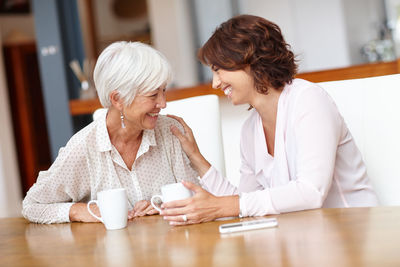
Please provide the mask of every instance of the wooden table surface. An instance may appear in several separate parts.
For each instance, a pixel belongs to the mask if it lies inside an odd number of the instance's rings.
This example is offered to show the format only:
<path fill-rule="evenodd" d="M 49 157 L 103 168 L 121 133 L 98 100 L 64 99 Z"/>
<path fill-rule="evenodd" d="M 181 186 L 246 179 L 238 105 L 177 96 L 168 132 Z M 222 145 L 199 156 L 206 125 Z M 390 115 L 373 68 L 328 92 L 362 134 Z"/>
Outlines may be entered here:
<path fill-rule="evenodd" d="M 234 219 L 173 228 L 159 216 L 142 217 L 129 222 L 126 229 L 107 231 L 101 223 L 75 223 L 44 225 L 30 223 L 22 218 L 14 218 L 0 219 L 0 266 L 249 266 L 381 266 L 400 266 L 400 207 L 378 207 L 374 208 L 321 209 L 277 215 L 279 226 L 274 228 L 221 235 L 218 231 L 218 226 L 223 223 L 239 221 L 241 219 Z M 241 220 L 251 220 L 255 218 L 247 218 Z"/>

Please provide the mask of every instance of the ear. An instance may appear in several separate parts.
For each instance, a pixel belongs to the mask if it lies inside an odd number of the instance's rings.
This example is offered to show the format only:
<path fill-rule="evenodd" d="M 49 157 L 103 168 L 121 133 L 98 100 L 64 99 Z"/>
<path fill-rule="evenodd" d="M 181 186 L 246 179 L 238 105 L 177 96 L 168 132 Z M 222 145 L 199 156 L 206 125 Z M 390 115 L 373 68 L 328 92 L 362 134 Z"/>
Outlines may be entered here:
<path fill-rule="evenodd" d="M 124 110 L 123 109 L 123 101 L 119 94 L 117 90 L 115 90 L 111 92 L 110 95 L 109 95 L 112 106 L 113 106 L 120 111 Z"/>

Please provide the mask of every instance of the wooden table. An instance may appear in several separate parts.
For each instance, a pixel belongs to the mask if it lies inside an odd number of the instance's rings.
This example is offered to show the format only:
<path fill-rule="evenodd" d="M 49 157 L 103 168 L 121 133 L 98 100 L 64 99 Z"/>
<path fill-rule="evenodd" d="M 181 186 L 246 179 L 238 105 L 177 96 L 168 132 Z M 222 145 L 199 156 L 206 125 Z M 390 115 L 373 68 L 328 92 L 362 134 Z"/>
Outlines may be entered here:
<path fill-rule="evenodd" d="M 142 217 L 129 222 L 126 229 L 107 231 L 101 223 L 77 223 L 42 225 L 30 223 L 21 218 L 0 219 L 0 266 L 249 266 L 386 266 L 400 266 L 400 207 L 378 207 L 373 208 L 323 209 L 277 215 L 279 226 L 275 228 L 249 231 L 235 234 L 220 235 L 218 231 L 219 224 L 241 220 L 235 219 L 181 227 L 172 227 L 159 216 Z M 247 218 L 243 220 L 250 220 L 255 218 Z"/>

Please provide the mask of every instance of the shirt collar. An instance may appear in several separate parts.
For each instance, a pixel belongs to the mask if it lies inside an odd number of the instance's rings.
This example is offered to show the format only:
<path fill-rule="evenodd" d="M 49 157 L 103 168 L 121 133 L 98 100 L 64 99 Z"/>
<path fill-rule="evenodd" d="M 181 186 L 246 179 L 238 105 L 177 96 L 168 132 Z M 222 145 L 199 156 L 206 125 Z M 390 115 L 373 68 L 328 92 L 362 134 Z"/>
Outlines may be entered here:
<path fill-rule="evenodd" d="M 267 146 L 264 133 L 263 128 L 261 117 L 258 113 L 258 112 L 254 111 L 256 112 L 256 122 L 254 126 L 255 140 L 254 138 L 255 145 L 254 143 L 255 153 L 255 174 L 259 173 L 264 167 L 266 165 L 266 161 L 268 157 L 267 150 Z"/>
<path fill-rule="evenodd" d="M 274 158 L 270 157 L 267 153 L 267 146 L 264 132 L 261 117 L 256 110 L 257 117 L 254 130 L 255 134 L 255 169 L 255 174 L 262 170 L 266 166 L 266 162 L 275 159 L 277 155 L 278 149 L 285 149 L 282 147 L 274 147 Z M 277 116 L 276 120 L 275 139 L 275 144 L 279 143 L 276 138 L 284 138 L 285 127 L 283 126 L 284 122 L 282 117 L 286 117 L 286 102 L 288 92 L 290 89 L 290 85 L 286 84 L 279 97 L 278 104 Z"/>
<path fill-rule="evenodd" d="M 157 145 L 155 136 L 155 132 L 154 129 L 149 129 L 151 130 L 144 130 L 143 132 L 142 141 L 136 156 L 136 158 L 138 158 L 142 155 L 148 151 L 150 146 L 155 146 Z"/>

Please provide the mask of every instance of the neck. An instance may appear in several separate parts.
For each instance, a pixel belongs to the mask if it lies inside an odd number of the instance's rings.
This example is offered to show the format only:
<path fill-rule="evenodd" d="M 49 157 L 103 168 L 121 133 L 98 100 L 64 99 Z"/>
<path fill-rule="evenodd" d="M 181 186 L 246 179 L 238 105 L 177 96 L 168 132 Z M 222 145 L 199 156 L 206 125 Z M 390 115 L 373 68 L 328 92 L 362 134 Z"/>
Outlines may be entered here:
<path fill-rule="evenodd" d="M 281 95 L 282 90 L 270 89 L 267 95 L 263 94 L 257 93 L 253 99 L 252 103 L 250 103 L 257 111 L 261 117 L 264 127 L 268 125 L 275 125 L 276 121 L 278 104 L 280 95 Z"/>
<path fill-rule="evenodd" d="M 120 111 L 113 107 L 110 107 L 106 118 L 106 122 L 107 128 L 110 138 L 112 144 L 114 144 L 118 141 L 126 144 L 140 142 L 142 137 L 143 129 L 140 129 L 129 124 L 125 123 L 125 128 L 122 128 L 121 124 Z"/>

